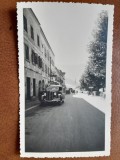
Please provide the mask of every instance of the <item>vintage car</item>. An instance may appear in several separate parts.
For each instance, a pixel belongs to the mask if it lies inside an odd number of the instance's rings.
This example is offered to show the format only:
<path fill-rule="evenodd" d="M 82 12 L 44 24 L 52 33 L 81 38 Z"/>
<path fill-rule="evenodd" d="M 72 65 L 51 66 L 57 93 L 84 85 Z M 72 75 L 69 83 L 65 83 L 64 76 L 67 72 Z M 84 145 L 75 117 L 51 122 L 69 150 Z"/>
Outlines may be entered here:
<path fill-rule="evenodd" d="M 45 92 L 44 90 L 41 94 L 41 99 L 40 97 L 41 101 L 41 104 L 50 103 L 56 103 L 60 104 L 64 103 L 65 96 L 64 87 L 60 85 L 51 85 L 47 87 Z"/>

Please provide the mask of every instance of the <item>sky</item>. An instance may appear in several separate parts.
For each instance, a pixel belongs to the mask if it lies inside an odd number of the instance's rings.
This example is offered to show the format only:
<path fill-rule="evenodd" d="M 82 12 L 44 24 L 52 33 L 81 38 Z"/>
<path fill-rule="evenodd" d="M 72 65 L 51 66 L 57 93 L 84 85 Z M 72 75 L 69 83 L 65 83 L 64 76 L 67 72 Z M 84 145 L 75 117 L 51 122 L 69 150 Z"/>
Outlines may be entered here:
<path fill-rule="evenodd" d="M 88 50 L 88 46 L 89 44 L 93 39 L 92 35 L 97 25 L 97 20 L 102 10 L 106 10 L 105 5 L 92 5 L 88 4 L 72 3 L 38 3 L 35 5 L 31 7 L 39 21 L 48 41 L 55 55 L 55 63 L 56 67 L 60 69 L 64 72 L 66 73 L 65 78 L 70 82 L 74 82 L 78 83 L 80 78 L 84 71 L 87 64 L 89 55 Z"/>

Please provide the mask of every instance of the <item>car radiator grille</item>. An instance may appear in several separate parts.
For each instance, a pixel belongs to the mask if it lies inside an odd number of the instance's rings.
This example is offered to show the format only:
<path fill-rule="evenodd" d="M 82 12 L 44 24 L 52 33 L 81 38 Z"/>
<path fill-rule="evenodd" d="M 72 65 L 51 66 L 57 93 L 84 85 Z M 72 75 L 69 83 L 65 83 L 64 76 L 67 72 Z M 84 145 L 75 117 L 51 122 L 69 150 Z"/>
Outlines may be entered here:
<path fill-rule="evenodd" d="M 53 100 L 54 96 L 54 92 L 47 91 L 49 92 L 46 93 L 46 99 L 49 100 Z"/>

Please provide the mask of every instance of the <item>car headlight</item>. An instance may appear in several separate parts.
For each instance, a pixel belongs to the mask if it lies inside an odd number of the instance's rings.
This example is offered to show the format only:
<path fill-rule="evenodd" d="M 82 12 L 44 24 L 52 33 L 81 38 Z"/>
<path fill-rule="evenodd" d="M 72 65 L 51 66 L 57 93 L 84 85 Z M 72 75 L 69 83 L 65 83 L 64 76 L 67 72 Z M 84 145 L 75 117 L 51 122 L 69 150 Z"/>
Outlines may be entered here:
<path fill-rule="evenodd" d="M 56 92 L 54 92 L 54 96 L 56 96 Z"/>
<path fill-rule="evenodd" d="M 60 95 L 62 94 L 58 94 L 58 97 L 62 96 Z"/>

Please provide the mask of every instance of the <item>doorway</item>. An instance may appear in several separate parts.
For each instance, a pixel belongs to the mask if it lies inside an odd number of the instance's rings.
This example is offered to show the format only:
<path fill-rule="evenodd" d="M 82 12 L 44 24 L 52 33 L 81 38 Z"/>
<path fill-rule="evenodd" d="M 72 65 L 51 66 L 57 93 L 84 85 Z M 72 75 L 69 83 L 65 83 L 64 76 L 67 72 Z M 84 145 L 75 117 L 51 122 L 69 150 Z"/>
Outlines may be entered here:
<path fill-rule="evenodd" d="M 30 97 L 30 79 L 31 78 L 27 77 L 27 98 L 29 101 Z"/>

